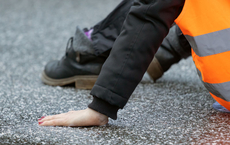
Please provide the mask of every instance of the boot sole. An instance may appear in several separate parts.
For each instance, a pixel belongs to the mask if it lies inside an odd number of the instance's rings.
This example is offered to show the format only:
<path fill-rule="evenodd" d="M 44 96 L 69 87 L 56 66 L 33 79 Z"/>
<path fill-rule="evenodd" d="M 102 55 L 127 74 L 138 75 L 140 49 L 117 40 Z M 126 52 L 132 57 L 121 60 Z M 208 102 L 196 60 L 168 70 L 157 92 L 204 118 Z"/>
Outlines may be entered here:
<path fill-rule="evenodd" d="M 43 70 L 43 72 L 41 78 L 42 82 L 48 85 L 55 86 L 62 86 L 70 84 L 75 83 L 75 88 L 80 89 L 84 89 L 88 90 L 92 89 L 98 77 L 98 75 L 79 75 L 63 79 L 53 79 L 47 76 Z"/>

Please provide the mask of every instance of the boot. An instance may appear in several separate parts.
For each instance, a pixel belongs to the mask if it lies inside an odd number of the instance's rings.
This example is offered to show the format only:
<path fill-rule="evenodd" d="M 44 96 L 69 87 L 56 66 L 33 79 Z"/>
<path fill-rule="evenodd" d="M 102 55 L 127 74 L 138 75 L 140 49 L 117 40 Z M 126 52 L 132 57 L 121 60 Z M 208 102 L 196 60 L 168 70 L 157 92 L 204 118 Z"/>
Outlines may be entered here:
<path fill-rule="evenodd" d="M 186 39 L 177 25 L 175 25 L 171 27 L 169 33 L 163 41 L 156 54 L 149 66 L 147 70 L 147 72 L 152 79 L 152 80 L 156 81 L 158 79 L 174 64 L 179 62 L 182 58 L 186 58 L 189 56 L 191 56 L 191 47 Z"/>
<path fill-rule="evenodd" d="M 106 59 L 106 57 L 100 56 L 95 56 L 94 54 L 94 50 L 92 47 L 92 43 L 88 37 L 87 39 L 87 34 L 78 28 L 77 29 L 75 35 L 75 37 L 71 37 L 67 44 L 65 57 L 64 55 L 61 60 L 57 60 L 51 61 L 46 65 L 44 70 L 42 74 L 42 80 L 45 84 L 55 86 L 62 86 L 70 84 L 75 83 L 75 87 L 81 89 L 91 89 L 96 81 L 97 77 L 100 72 L 102 66 Z"/>
<path fill-rule="evenodd" d="M 133 4 L 133 0 L 125 0 L 120 3 L 107 17 L 93 27 L 93 29 L 89 30 L 84 29 L 84 34 L 77 28 L 76 32 L 75 37 L 70 39 L 68 43 L 71 43 L 70 48 L 67 48 L 65 56 L 61 60 L 57 61 L 52 61 L 47 64 L 42 74 L 42 81 L 46 84 L 56 86 L 61 86 L 69 84 L 74 83 L 76 88 L 87 89 L 91 89 L 95 82 L 103 64 L 107 58 L 109 54 L 115 40 L 120 33 L 121 28 L 124 21 L 128 13 L 130 8 Z M 87 40 L 85 36 L 89 37 Z"/>

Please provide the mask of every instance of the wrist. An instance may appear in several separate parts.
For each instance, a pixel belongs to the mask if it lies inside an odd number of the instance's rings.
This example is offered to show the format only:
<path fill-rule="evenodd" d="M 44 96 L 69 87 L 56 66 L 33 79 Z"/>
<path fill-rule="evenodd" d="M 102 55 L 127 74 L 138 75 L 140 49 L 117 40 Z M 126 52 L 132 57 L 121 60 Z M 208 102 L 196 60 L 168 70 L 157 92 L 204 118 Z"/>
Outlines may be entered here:
<path fill-rule="evenodd" d="M 89 104 L 88 107 L 96 111 L 109 117 L 113 119 L 117 119 L 117 114 L 119 107 L 112 105 L 105 101 L 101 99 L 94 96 L 94 98 L 92 102 L 92 103 Z"/>
<path fill-rule="evenodd" d="M 108 116 L 105 115 L 90 108 L 87 108 L 86 111 L 90 112 L 90 116 L 94 118 L 94 119 L 97 123 L 100 127 L 101 126 L 104 125 L 108 123 Z"/>

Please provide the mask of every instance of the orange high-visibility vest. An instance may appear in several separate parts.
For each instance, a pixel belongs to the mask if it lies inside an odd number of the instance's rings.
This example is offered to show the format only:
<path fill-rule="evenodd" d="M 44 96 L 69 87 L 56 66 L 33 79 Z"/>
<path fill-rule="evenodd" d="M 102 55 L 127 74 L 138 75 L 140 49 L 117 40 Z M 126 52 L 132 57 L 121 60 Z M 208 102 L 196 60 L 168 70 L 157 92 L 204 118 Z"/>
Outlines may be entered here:
<path fill-rule="evenodd" d="M 192 54 L 193 60 L 196 66 L 198 74 L 201 79 L 211 95 L 214 99 L 227 109 L 230 110 L 230 0 L 186 0 L 184 7 L 179 17 L 175 21 L 178 25 L 189 42 L 192 47 Z"/>

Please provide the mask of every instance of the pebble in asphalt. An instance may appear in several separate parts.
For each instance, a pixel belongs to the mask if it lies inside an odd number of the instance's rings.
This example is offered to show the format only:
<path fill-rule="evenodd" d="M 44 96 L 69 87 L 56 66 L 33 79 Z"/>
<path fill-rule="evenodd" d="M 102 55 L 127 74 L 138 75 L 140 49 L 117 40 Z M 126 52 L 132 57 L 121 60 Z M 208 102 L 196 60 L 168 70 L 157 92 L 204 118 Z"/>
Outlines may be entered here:
<path fill-rule="evenodd" d="M 202 144 L 207 143 L 226 144 L 230 144 L 229 134 L 230 126 L 230 115 L 214 111 L 211 106 L 214 101 L 201 84 L 196 74 L 194 65 L 191 58 L 182 61 L 178 64 L 173 66 L 157 83 L 153 83 L 146 77 L 138 86 L 124 109 L 119 111 L 117 120 L 110 120 L 109 124 L 101 127 L 81 127 L 77 128 L 65 127 L 39 127 L 37 121 L 41 116 L 62 113 L 72 110 L 84 109 L 91 102 L 92 98 L 87 90 L 79 90 L 72 87 L 52 87 L 43 84 L 40 79 L 40 75 L 46 63 L 52 59 L 60 59 L 65 51 L 65 46 L 68 38 L 74 34 L 75 26 L 86 27 L 90 27 L 108 14 L 120 1 L 110 0 L 83 0 L 38 0 L 0 0 L 0 111 L 0 144 Z"/>

